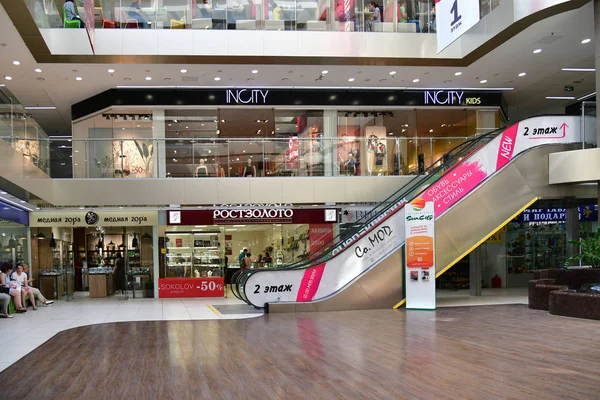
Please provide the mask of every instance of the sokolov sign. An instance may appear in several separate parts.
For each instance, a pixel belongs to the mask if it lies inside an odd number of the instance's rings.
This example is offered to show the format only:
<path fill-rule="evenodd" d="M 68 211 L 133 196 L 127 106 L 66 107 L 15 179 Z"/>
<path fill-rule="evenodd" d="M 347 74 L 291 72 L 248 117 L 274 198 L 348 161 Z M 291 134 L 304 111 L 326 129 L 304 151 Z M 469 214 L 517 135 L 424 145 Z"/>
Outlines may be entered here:
<path fill-rule="evenodd" d="M 105 227 L 112 226 L 154 226 L 158 225 L 158 211 L 115 212 L 105 211 L 83 211 L 79 212 L 66 212 L 62 213 L 56 212 L 32 212 L 30 215 L 30 227 L 76 227 L 99 226 Z"/>
<path fill-rule="evenodd" d="M 270 302 L 303 302 L 320 300 L 332 295 L 395 251 L 405 242 L 405 208 L 401 208 L 406 202 L 402 200 L 392 208 L 394 212 L 388 213 L 334 249 L 332 258 L 325 263 L 305 270 L 277 270 L 255 273 L 249 278 L 245 288 L 249 300 L 258 307 Z M 580 139 L 580 117 L 571 116 L 532 118 L 511 126 L 484 147 L 453 168 L 448 170 L 431 185 L 423 187 L 421 197 L 425 202 L 433 202 L 437 218 L 467 195 L 483 181 L 518 155 L 538 145 L 577 143 Z M 553 134 L 555 126 L 559 130 L 562 125 L 565 133 L 557 136 Z M 433 268 L 428 278 L 433 280 Z M 545 137 L 538 139 L 543 131 Z M 540 134 L 532 135 L 532 131 Z"/>

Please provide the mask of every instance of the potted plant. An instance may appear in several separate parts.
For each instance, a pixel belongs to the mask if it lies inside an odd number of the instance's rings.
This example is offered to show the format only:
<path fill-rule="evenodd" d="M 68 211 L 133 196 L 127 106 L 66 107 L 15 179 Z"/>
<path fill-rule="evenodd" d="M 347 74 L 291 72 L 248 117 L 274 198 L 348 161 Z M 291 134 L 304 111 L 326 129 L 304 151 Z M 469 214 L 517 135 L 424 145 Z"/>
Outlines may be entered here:
<path fill-rule="evenodd" d="M 133 140 L 137 148 L 141 158 L 144 163 L 145 172 L 146 176 L 151 176 L 150 165 L 151 160 L 152 162 L 153 150 L 153 146 L 151 143 L 149 146 L 145 143 L 139 144 L 137 140 Z"/>
<path fill-rule="evenodd" d="M 567 259 L 564 264 L 564 269 L 568 269 L 574 262 L 581 262 L 582 265 L 589 266 L 592 268 L 600 268 L 600 226 L 593 235 L 589 237 L 581 238 L 578 240 L 570 240 L 569 243 L 577 245 L 579 248 L 579 253 Z"/>
<path fill-rule="evenodd" d="M 113 163 L 111 157 L 107 155 L 99 159 L 95 158 L 94 159 L 96 166 L 101 170 L 102 176 L 102 177 L 106 178 L 109 172 L 111 172 L 111 167 Z"/>

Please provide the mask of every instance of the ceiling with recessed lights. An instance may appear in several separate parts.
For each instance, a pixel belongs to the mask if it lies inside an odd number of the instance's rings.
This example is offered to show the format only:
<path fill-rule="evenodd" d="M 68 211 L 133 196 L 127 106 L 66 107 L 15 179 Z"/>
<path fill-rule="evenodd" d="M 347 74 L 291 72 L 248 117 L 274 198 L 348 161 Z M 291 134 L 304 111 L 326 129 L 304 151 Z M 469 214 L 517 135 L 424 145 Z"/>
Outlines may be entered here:
<path fill-rule="evenodd" d="M 512 88 L 504 93 L 513 120 L 540 113 L 562 112 L 565 106 L 595 90 L 595 70 L 594 43 L 585 41 L 594 37 L 593 6 L 591 2 L 581 8 L 551 17 L 535 24 L 467 67 L 411 67 L 312 65 L 189 65 L 141 64 L 37 64 L 4 10 L 0 5 L 0 84 L 6 85 L 24 105 L 42 108 L 28 110 L 49 135 L 70 135 L 71 105 L 108 89 L 120 86 L 158 86 L 319 87 L 450 88 Z M 573 86 L 573 91 L 566 93 L 565 86 Z"/>

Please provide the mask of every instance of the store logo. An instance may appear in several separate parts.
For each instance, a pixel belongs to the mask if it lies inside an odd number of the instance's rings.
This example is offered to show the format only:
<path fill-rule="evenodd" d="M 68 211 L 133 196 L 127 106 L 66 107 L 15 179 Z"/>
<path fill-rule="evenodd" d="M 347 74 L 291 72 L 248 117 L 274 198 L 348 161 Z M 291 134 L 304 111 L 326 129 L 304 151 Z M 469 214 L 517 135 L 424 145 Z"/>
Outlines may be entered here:
<path fill-rule="evenodd" d="M 231 90 L 227 89 L 226 92 L 226 103 L 229 104 L 233 103 L 238 104 L 267 104 L 266 100 L 269 90 L 265 90 L 265 91 L 257 89 L 249 90 L 250 89 Z"/>
<path fill-rule="evenodd" d="M 420 211 L 424 209 L 426 205 L 426 201 L 422 198 L 418 197 L 411 202 L 411 205 L 414 211 Z"/>
<path fill-rule="evenodd" d="M 87 225 L 96 225 L 99 220 L 98 214 L 94 212 L 90 211 L 91 212 L 87 212 L 85 216 L 85 220 Z"/>
<path fill-rule="evenodd" d="M 475 97 L 471 98 L 466 98 L 466 105 L 480 105 L 482 102 L 480 97 Z"/>
<path fill-rule="evenodd" d="M 426 105 L 430 104 L 437 105 L 458 105 L 462 104 L 462 99 L 464 95 L 464 91 L 445 91 L 442 90 L 438 91 L 424 91 L 425 101 Z"/>

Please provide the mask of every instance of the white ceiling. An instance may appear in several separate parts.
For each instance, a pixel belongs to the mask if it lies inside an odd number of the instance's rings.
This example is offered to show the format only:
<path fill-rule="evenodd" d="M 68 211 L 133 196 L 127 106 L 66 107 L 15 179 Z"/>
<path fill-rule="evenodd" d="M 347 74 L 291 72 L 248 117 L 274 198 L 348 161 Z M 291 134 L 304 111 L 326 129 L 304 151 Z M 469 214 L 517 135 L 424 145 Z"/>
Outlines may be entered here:
<path fill-rule="evenodd" d="M 234 65 L 96 64 L 37 64 L 2 7 L 0 5 L 0 83 L 5 84 L 25 106 L 45 105 L 58 107 L 56 111 L 31 111 L 34 117 L 50 136 L 70 134 L 70 106 L 89 97 L 114 87 L 123 85 L 148 86 L 180 85 L 197 86 L 237 86 L 356 87 L 469 87 L 486 88 L 509 87 L 515 90 L 505 92 L 511 118 L 515 120 L 536 114 L 562 112 L 571 101 L 546 100 L 545 96 L 583 96 L 595 90 L 595 72 L 562 72 L 563 67 L 594 67 L 594 42 L 581 45 L 581 39 L 594 37 L 593 5 L 591 1 L 580 9 L 561 14 L 537 23 L 469 66 L 464 68 L 446 67 L 400 67 L 313 65 Z M 564 85 L 575 85 L 575 92 L 564 93 Z M 321 80 L 317 80 L 324 69 L 330 71 Z M 2 80 L 3 75 L 12 75 L 13 81 Z M 539 55 L 531 53 L 538 48 L 544 49 Z M 21 61 L 21 66 L 12 65 L 13 60 Z M 42 73 L 35 73 L 33 68 L 42 68 Z M 106 71 L 110 68 L 117 70 L 113 75 Z M 526 77 L 517 77 L 520 72 L 527 72 Z M 215 75 L 223 78 L 218 82 L 214 81 Z M 183 68 L 188 69 L 186 75 L 179 71 Z M 462 71 L 462 76 L 455 76 L 456 71 Z M 145 76 L 152 76 L 152 81 L 146 81 Z M 75 81 L 76 76 L 83 77 L 82 81 Z M 349 83 L 348 78 L 355 78 L 355 82 Z M 421 79 L 418 83 L 412 83 L 415 78 Z M 259 69 L 257 74 L 252 73 L 252 69 Z M 485 85 L 479 82 L 484 79 L 488 81 Z M 394 76 L 389 71 L 398 71 Z"/>

